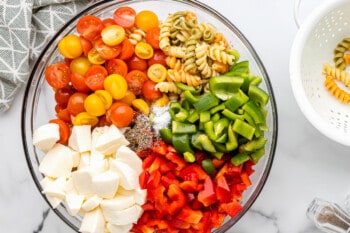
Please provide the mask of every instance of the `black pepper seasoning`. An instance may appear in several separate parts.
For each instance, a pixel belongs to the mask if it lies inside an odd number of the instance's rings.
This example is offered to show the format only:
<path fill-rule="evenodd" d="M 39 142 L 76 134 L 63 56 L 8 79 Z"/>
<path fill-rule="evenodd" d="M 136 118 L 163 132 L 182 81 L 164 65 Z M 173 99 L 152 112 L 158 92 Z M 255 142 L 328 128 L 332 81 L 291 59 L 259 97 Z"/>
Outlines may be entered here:
<path fill-rule="evenodd" d="M 350 233 L 350 216 L 336 204 L 316 198 L 311 202 L 307 211 L 308 218 L 312 220 L 316 226 L 316 227 L 325 232 L 330 233 Z"/>

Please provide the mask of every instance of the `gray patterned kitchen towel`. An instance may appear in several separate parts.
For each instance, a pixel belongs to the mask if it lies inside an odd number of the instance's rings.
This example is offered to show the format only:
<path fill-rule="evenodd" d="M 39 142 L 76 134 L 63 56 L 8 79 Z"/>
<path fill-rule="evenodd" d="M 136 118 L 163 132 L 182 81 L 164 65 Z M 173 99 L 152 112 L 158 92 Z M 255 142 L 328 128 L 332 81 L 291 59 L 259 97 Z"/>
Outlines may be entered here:
<path fill-rule="evenodd" d="M 0 112 L 4 112 L 12 107 L 11 105 L 21 86 L 27 82 L 31 69 L 32 65 L 48 41 L 62 25 L 93 1 L 85 0 L 0 0 Z"/>

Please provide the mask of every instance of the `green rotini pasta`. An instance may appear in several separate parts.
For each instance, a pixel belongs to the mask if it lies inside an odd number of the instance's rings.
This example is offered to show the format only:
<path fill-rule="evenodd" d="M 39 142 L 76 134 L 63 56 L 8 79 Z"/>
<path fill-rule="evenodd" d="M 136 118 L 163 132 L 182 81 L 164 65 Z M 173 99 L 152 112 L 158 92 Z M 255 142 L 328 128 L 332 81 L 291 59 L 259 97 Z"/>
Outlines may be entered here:
<path fill-rule="evenodd" d="M 344 59 L 344 53 L 350 49 L 350 38 L 345 38 L 340 42 L 338 43 L 334 50 L 334 53 L 333 60 L 335 64 L 335 67 L 341 70 L 344 70 L 346 67 L 346 63 Z"/>

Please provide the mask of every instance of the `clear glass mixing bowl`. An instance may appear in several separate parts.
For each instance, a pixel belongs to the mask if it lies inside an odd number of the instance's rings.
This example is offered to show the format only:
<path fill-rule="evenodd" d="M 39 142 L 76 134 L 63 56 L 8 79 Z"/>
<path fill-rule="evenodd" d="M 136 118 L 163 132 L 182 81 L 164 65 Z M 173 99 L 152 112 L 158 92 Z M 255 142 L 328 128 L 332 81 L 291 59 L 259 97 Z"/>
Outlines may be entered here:
<path fill-rule="evenodd" d="M 148 9 L 155 11 L 160 19 L 164 20 L 169 13 L 173 13 L 177 11 L 190 10 L 197 14 L 199 22 L 207 22 L 215 26 L 218 31 L 222 32 L 230 44 L 239 51 L 242 60 L 248 60 L 250 64 L 250 69 L 254 74 L 263 78 L 263 83 L 259 86 L 266 90 L 270 97 L 270 100 L 266 107 L 267 111 L 267 121 L 268 131 L 264 134 L 268 140 L 266 146 L 266 153 L 254 167 L 255 173 L 251 176 L 252 184 L 244 193 L 242 201 L 243 210 L 233 219 L 227 219 L 220 229 L 215 229 L 214 232 L 224 232 L 231 228 L 248 210 L 257 198 L 263 187 L 266 181 L 273 162 L 277 139 L 277 114 L 276 105 L 270 81 L 267 73 L 260 59 L 252 46 L 240 31 L 228 20 L 219 13 L 206 5 L 197 1 L 185 0 L 127 0 L 123 1 L 117 0 L 112 1 L 111 0 L 100 1 L 88 7 L 65 24 L 56 34 L 51 40 L 38 58 L 34 66 L 27 85 L 23 101 L 22 114 L 22 140 L 26 158 L 33 180 L 41 194 L 42 189 L 39 182 L 44 176 L 38 171 L 39 163 L 42 159 L 44 155 L 41 151 L 34 147 L 32 141 L 33 130 L 46 123 L 55 116 L 54 106 L 55 108 L 54 94 L 52 88 L 47 85 L 44 76 L 45 67 L 62 59 L 57 49 L 57 45 L 60 39 L 68 34 L 76 32 L 76 24 L 79 18 L 84 15 L 91 14 L 101 17 L 110 17 L 116 8 L 127 5 L 132 7 L 137 11 Z M 81 222 L 81 218 L 77 217 L 71 217 L 63 205 L 59 205 L 54 211 L 63 221 L 78 232 Z M 42 193 L 43 198 L 49 203 Z"/>

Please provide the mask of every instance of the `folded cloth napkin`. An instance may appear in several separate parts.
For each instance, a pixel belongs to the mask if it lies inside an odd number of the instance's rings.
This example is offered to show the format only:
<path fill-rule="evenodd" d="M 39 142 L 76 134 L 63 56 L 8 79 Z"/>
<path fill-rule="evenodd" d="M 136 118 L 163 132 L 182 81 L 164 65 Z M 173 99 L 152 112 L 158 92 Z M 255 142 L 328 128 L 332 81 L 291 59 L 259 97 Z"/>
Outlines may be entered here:
<path fill-rule="evenodd" d="M 10 108 L 14 98 L 17 95 L 21 85 L 27 82 L 32 66 L 42 50 L 58 29 L 66 22 L 88 5 L 95 2 L 86 0 L 2 0 L 0 3 L 0 112 L 4 112 Z"/>

